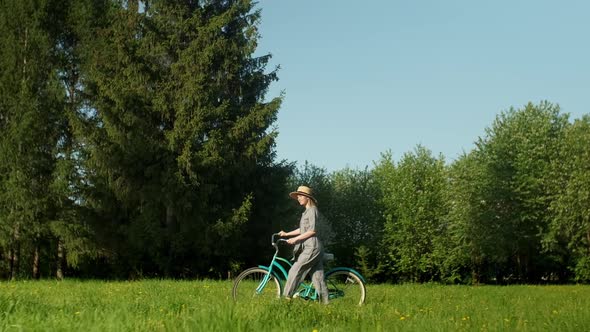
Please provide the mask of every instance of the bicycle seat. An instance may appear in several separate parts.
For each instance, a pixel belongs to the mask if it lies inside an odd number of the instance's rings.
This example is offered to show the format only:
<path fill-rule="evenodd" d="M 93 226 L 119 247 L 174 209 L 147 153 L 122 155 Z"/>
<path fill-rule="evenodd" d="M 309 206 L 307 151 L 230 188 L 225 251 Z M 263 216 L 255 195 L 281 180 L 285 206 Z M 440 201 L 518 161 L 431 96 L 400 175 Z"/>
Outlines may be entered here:
<path fill-rule="evenodd" d="M 330 253 L 324 253 L 324 256 L 323 257 L 324 261 L 329 261 L 334 260 L 334 254 Z"/>

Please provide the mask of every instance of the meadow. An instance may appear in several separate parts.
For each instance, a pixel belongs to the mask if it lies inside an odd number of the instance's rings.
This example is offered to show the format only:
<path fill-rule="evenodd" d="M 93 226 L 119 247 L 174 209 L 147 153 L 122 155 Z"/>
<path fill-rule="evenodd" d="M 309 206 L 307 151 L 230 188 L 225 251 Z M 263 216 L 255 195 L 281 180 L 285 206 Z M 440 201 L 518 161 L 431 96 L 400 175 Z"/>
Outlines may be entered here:
<path fill-rule="evenodd" d="M 276 299 L 260 301 L 234 302 L 231 298 L 231 281 L 196 281 L 150 280 L 138 281 L 81 281 L 77 280 L 53 281 L 36 281 L 0 282 L 0 331 L 262 331 L 497 331 L 584 331 L 590 329 L 590 286 L 580 285 L 554 286 L 449 286 L 434 284 L 367 285 L 367 303 L 362 306 L 351 305 L 335 301 L 326 306 L 298 299 L 289 301 Z"/>

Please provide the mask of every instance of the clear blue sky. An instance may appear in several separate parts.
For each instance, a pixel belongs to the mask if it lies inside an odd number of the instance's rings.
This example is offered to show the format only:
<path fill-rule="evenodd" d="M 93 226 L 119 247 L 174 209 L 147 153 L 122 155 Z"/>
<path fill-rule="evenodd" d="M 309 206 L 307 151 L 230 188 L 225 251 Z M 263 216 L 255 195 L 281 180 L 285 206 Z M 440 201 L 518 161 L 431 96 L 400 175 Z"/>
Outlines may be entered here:
<path fill-rule="evenodd" d="M 284 90 L 285 98 L 277 120 L 279 135 L 277 145 L 277 157 L 302 164 L 306 161 L 331 171 L 352 168 L 372 167 L 384 151 L 391 150 L 396 161 L 421 143 L 436 155 L 442 153 L 448 162 L 473 149 L 474 143 L 500 112 L 512 107 L 520 108 L 530 101 L 536 103 L 546 100 L 560 105 L 562 112 L 571 114 L 570 120 L 590 112 L 590 1 L 504 0 L 488 1 L 458 0 L 381 0 L 377 1 L 315 0 L 260 0 L 257 7 L 262 9 L 258 54 L 270 53 L 274 56 L 268 69 L 280 64 L 279 80 L 272 85 L 267 97 L 274 97 Z"/>

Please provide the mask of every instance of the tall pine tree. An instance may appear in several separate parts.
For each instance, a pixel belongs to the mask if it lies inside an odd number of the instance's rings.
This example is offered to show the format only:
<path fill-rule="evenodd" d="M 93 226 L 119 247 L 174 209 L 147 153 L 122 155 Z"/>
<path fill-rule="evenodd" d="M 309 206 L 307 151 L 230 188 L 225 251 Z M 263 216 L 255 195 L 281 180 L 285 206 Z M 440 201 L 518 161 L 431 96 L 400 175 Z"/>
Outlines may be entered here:
<path fill-rule="evenodd" d="M 273 168 L 275 131 L 270 127 L 276 118 L 280 97 L 264 103 L 264 96 L 270 83 L 277 78 L 275 72 L 266 73 L 265 68 L 270 56 L 254 57 L 258 35 L 256 28 L 260 15 L 250 1 L 149 1 L 140 6 L 135 0 L 122 3 L 114 2 L 106 11 L 109 24 L 102 26 L 91 39 L 86 40 L 89 50 L 83 84 L 91 105 L 85 134 L 89 157 L 86 164 L 92 191 L 89 201 L 103 217 L 111 247 L 114 261 L 131 266 L 135 272 L 144 274 L 189 275 L 221 272 L 228 268 L 228 258 L 240 251 L 236 240 L 251 216 L 257 193 L 257 181 L 267 168 Z"/>
<path fill-rule="evenodd" d="M 64 92 L 59 80 L 53 57 L 53 42 L 46 28 L 48 12 L 51 8 L 46 1 L 26 1 L 2 1 L 0 13 L 0 58 L 2 70 L 0 78 L 0 175 L 0 234 L 2 251 L 9 264 L 10 277 L 14 279 L 20 274 L 38 276 L 41 245 L 49 235 L 49 222 L 52 218 L 52 207 L 55 199 L 47 189 L 51 185 L 57 157 L 57 146 L 61 137 L 60 129 Z"/>

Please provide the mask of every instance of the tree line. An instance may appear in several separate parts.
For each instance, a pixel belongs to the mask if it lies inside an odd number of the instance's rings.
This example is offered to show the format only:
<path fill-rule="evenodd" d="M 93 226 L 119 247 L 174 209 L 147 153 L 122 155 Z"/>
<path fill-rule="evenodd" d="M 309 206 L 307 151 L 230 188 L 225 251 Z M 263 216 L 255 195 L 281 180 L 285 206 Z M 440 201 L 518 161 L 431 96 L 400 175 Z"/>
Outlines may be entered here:
<path fill-rule="evenodd" d="M 403 282 L 488 283 L 588 282 L 590 278 L 590 154 L 590 115 L 570 122 L 568 113 L 562 113 L 557 105 L 542 102 L 502 112 L 475 143 L 475 148 L 449 163 L 423 146 L 405 154 L 396 162 L 390 152 L 383 154 L 372 169 L 339 171 L 321 176 L 333 198 L 324 210 L 334 229 L 342 228 L 334 247 L 352 265 L 374 280 Z"/>
<path fill-rule="evenodd" d="M 247 266 L 259 263 L 271 254 L 270 233 L 296 226 L 301 211 L 286 194 L 302 183 L 315 188 L 319 205 L 332 236 L 329 246 L 340 264 L 356 267 L 372 281 L 436 281 L 454 283 L 505 282 L 587 282 L 590 275 L 590 116 L 572 121 L 554 104 L 544 102 L 502 112 L 470 151 L 450 163 L 420 145 L 397 160 L 387 151 L 371 167 L 330 172 L 307 163 L 301 165 L 276 158 L 275 143 L 278 132 L 274 126 L 283 96 L 267 98 L 268 86 L 278 78 L 278 68 L 266 68 L 271 54 L 255 55 L 261 13 L 250 0 L 161 1 L 69 0 L 0 0 L 0 277 L 6 279 L 52 277 L 111 278 L 171 277 L 176 278 L 225 278 Z"/>

